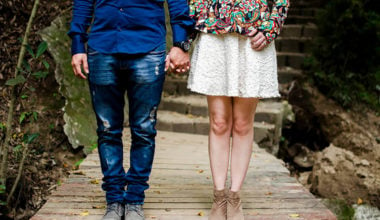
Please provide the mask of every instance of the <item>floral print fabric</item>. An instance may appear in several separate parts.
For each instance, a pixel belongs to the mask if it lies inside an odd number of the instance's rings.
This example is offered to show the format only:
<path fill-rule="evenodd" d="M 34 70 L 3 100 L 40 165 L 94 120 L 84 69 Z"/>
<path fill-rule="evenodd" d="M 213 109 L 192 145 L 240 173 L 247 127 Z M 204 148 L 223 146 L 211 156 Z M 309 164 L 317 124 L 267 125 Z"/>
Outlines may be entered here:
<path fill-rule="evenodd" d="M 267 0 L 190 0 L 190 16 L 196 20 L 196 30 L 206 33 L 220 34 L 236 32 L 245 35 L 256 28 L 264 34 L 268 42 L 272 41 L 279 35 L 287 15 L 289 4 L 289 0 L 275 0 L 271 9 L 268 6 Z"/>

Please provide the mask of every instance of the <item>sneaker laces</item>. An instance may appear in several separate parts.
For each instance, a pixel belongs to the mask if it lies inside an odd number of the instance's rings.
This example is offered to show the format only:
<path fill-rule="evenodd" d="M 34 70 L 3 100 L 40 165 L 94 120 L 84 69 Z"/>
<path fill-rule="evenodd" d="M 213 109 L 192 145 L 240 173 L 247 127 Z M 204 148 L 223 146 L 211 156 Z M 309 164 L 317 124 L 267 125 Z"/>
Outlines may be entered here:
<path fill-rule="evenodd" d="M 117 203 L 112 203 L 108 205 L 107 206 L 107 210 L 105 211 L 109 212 L 112 211 L 116 211 L 118 214 L 118 210 L 119 204 Z"/>

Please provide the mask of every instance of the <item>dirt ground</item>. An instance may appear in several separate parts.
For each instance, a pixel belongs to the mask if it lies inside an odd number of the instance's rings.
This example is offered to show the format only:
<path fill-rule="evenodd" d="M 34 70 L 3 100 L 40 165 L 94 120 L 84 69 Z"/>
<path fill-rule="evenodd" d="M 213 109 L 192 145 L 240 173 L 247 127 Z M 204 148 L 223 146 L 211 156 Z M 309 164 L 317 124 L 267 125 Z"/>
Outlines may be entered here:
<path fill-rule="evenodd" d="M 292 87 L 287 97 L 294 110 L 296 118 L 296 123 L 284 127 L 284 135 L 287 139 L 287 143 L 283 145 L 281 155 L 288 163 L 289 167 L 302 183 L 314 193 L 322 197 L 336 199 L 341 199 L 351 203 L 356 203 L 359 198 L 365 202 L 380 208 L 380 189 L 378 185 L 380 166 L 380 113 L 358 104 L 353 108 L 348 110 L 341 107 L 333 101 L 327 98 L 316 89 L 308 84 L 303 84 L 295 82 Z M 294 150 L 298 146 L 304 146 L 309 149 L 302 152 L 310 157 L 313 165 L 305 168 L 293 163 L 294 159 L 289 156 L 289 149 Z"/>
<path fill-rule="evenodd" d="M 60 184 L 60 180 L 66 176 L 68 171 L 83 155 L 79 152 L 73 152 L 63 132 L 63 116 L 62 108 L 64 104 L 64 98 L 60 96 L 54 76 L 54 62 L 47 52 L 44 58 L 50 65 L 49 74 L 44 80 L 30 80 L 26 83 L 22 92 L 23 98 L 19 98 L 16 102 L 11 144 L 12 148 L 9 159 L 8 172 L 7 193 L 12 186 L 16 176 L 22 151 L 14 147 L 20 144 L 25 133 L 39 133 L 40 135 L 30 147 L 29 153 L 20 183 L 8 207 L 13 207 L 8 211 L 4 206 L 0 206 L 0 218 L 29 219 L 44 203 L 51 190 Z M 0 101 L 0 123 L 5 124 L 10 96 L 10 89 L 5 84 L 6 80 L 13 76 L 21 44 L 19 39 L 23 36 L 32 7 L 34 1 L 8 0 L 1 0 L 0 6 Z M 36 32 L 49 25 L 52 20 L 63 11 L 71 8 L 71 1 L 42 0 L 33 25 L 29 41 L 31 46 L 35 51 L 41 40 Z M 37 112 L 37 117 L 28 117 L 21 123 L 19 122 L 20 116 L 24 112 Z M 4 129 L 0 129 L 0 140 L 4 141 Z M 0 199 L 4 201 L 6 195 L 1 195 Z M 30 60 L 29 54 L 25 59 Z"/>

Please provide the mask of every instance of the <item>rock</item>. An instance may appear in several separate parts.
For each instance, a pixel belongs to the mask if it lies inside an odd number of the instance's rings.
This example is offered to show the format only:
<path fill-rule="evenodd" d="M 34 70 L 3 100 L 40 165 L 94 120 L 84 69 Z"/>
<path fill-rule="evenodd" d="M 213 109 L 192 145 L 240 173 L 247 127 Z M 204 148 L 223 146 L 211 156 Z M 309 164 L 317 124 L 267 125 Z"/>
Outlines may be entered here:
<path fill-rule="evenodd" d="M 283 124 L 294 123 L 295 121 L 295 114 L 293 110 L 292 106 L 288 101 L 284 101 L 282 102 L 283 106 Z"/>
<path fill-rule="evenodd" d="M 60 87 L 59 91 L 66 98 L 64 109 L 64 119 L 65 123 L 64 127 L 64 131 L 67 136 L 70 143 L 74 149 L 84 145 L 84 153 L 90 153 L 90 147 L 97 142 L 96 127 L 96 123 L 95 116 L 92 109 L 91 102 L 87 80 L 82 80 L 74 76 L 71 65 L 70 39 L 67 34 L 71 17 L 70 11 L 67 11 L 54 20 L 51 25 L 43 30 L 39 33 L 44 41 L 46 41 L 48 45 L 48 50 L 53 57 L 56 64 L 55 77 Z"/>
<path fill-rule="evenodd" d="M 379 163 L 374 164 L 374 166 L 368 166 L 371 164 L 366 160 L 361 158 L 350 151 L 334 146 L 332 143 L 331 145 L 315 155 L 315 163 L 313 167 L 312 174 L 310 175 L 311 191 L 317 194 L 327 198 L 335 199 L 339 198 L 354 203 L 360 198 L 364 201 L 368 201 L 375 205 L 380 206 L 380 189 L 378 180 L 380 179 L 380 167 Z"/>
<path fill-rule="evenodd" d="M 302 172 L 299 174 L 298 181 L 305 187 L 309 190 L 310 190 L 311 185 L 309 179 L 310 176 L 312 172 L 310 171 L 305 171 L 307 172 Z"/>
<path fill-rule="evenodd" d="M 86 80 L 81 80 L 74 76 L 71 65 L 70 39 L 66 34 L 69 28 L 70 15 L 69 11 L 54 20 L 51 25 L 40 32 L 42 39 L 48 43 L 48 50 L 54 58 L 56 64 L 55 77 L 60 87 L 59 90 L 66 100 L 64 108 L 64 119 L 65 123 L 64 127 L 64 131 L 67 136 L 69 141 L 74 149 L 78 148 L 80 146 L 88 147 L 95 143 L 96 143 L 96 126 L 94 113 L 92 111 L 88 85 Z"/>
<path fill-rule="evenodd" d="M 355 212 L 354 219 L 355 220 L 371 220 L 380 219 L 380 211 L 378 208 L 367 205 L 354 205 Z"/>
<path fill-rule="evenodd" d="M 309 149 L 305 146 L 301 144 L 297 143 L 286 149 L 288 150 L 287 151 L 288 155 L 291 158 L 293 158 L 293 162 L 299 166 L 299 167 L 306 168 L 310 168 L 313 166 L 314 162 L 314 152 Z"/>

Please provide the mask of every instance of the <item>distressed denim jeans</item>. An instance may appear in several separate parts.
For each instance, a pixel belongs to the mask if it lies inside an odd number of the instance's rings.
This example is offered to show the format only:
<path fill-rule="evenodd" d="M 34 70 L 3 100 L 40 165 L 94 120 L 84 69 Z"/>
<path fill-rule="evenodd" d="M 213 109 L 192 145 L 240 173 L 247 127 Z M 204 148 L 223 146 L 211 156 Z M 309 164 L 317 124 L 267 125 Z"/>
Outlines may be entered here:
<path fill-rule="evenodd" d="M 93 107 L 97 121 L 98 149 L 103 177 L 102 189 L 106 192 L 107 203 L 117 202 L 135 204 L 143 204 L 145 196 L 144 192 L 149 186 L 147 182 L 151 172 L 155 148 L 156 124 L 156 114 L 161 97 L 165 75 L 164 71 L 165 61 L 165 43 L 147 54 L 136 55 L 118 54 L 102 54 L 90 48 L 88 50 L 88 60 L 90 72 L 88 78 Z M 129 108 L 129 121 L 132 139 L 130 151 L 130 167 L 126 173 L 123 167 L 123 152 L 122 135 L 124 116 L 125 92 L 127 92 Z"/>

